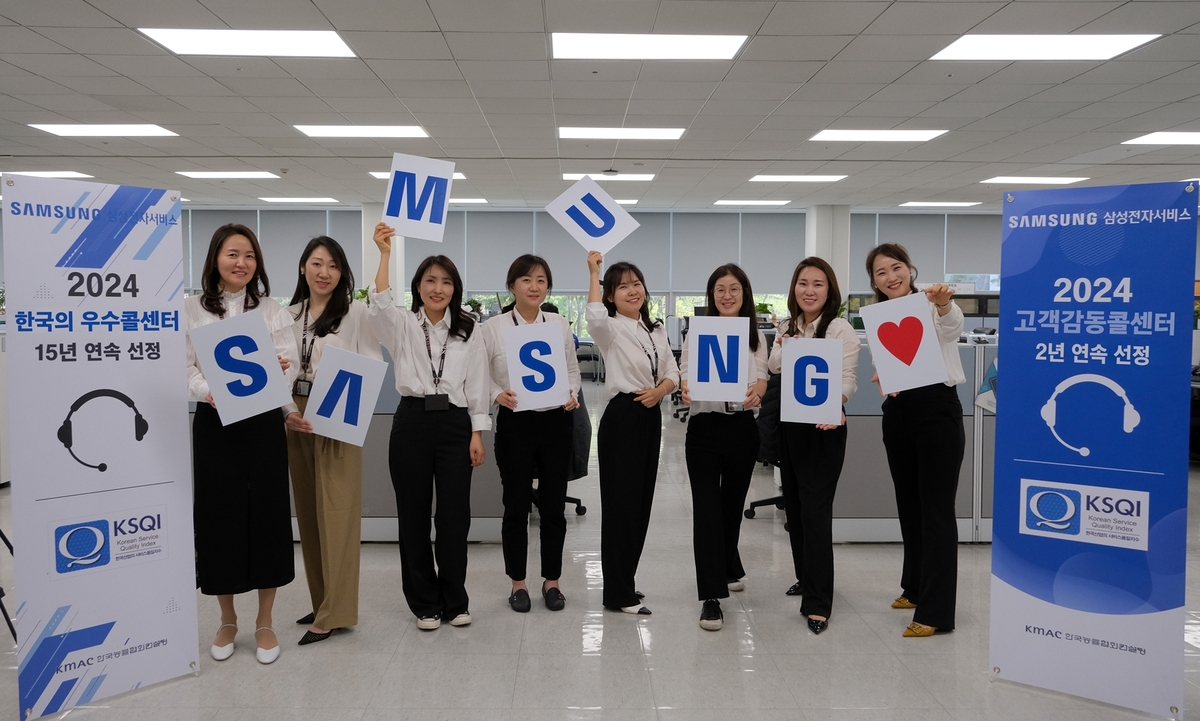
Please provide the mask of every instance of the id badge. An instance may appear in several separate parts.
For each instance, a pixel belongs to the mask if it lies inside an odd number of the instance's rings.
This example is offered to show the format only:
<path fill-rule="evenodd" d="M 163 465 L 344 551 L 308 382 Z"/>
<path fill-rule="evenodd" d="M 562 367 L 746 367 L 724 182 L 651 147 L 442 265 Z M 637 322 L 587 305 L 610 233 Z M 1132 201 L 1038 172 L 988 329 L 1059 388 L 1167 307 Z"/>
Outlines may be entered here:
<path fill-rule="evenodd" d="M 744 403 L 740 402 L 725 402 L 725 409 L 727 413 L 733 413 L 740 412 L 745 410 Z"/>
<path fill-rule="evenodd" d="M 449 405 L 448 394 L 436 394 L 426 395 L 424 406 L 426 411 L 445 411 L 449 409 Z"/>
<path fill-rule="evenodd" d="M 297 379 L 294 383 L 293 390 L 293 395 L 300 397 L 307 397 L 311 394 L 312 382 L 308 380 Z"/>

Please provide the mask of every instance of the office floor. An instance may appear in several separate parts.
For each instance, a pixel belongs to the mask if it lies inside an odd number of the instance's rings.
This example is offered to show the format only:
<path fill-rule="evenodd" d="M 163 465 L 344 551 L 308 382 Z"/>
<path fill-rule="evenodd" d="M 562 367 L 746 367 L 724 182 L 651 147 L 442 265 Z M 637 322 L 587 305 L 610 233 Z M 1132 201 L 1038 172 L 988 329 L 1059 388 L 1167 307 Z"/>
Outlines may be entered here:
<path fill-rule="evenodd" d="M 795 580 L 781 512 L 765 512 L 743 523 L 742 548 L 747 588 L 724 602 L 725 628 L 716 633 L 699 629 L 691 545 L 691 503 L 683 454 L 684 426 L 664 411 L 664 446 L 651 528 L 637 581 L 655 615 L 640 617 L 602 611 L 599 539 L 601 509 L 595 471 L 570 487 L 590 508 L 586 516 L 569 515 L 563 586 L 568 608 L 553 614 L 536 598 L 530 614 L 514 614 L 505 602 L 509 589 L 499 545 L 471 545 L 468 585 L 474 624 L 420 632 L 402 600 L 397 548 L 389 543 L 363 545 L 360 625 L 317 645 L 296 647 L 304 629 L 292 622 L 310 609 L 303 577 L 279 592 L 275 617 L 284 653 L 272 667 L 259 666 L 253 655 L 253 597 L 238 597 L 243 622 L 233 658 L 217 664 L 207 653 L 219 616 L 215 599 L 198 595 L 201 635 L 200 676 L 177 679 L 65 713 L 73 720 L 302 721 L 622 719 L 627 720 L 788 719 L 975 720 L 1021 718 L 1079 720 L 1153 718 L 1111 706 L 990 679 L 987 673 L 990 545 L 961 545 L 957 631 L 929 639 L 900 638 L 911 614 L 887 607 L 898 591 L 901 550 L 898 545 L 836 545 L 837 595 L 829 629 L 819 637 L 808 632 L 796 600 L 783 592 Z M 1200 556 L 1189 555 L 1189 605 L 1181 642 L 1186 658 L 1185 718 L 1200 714 Z M 0 651 L 0 719 L 16 713 L 16 654 Z M 750 492 L 751 499 L 772 494 L 771 474 L 760 468 Z M 13 591 L 12 560 L 0 553 L 0 586 Z M 0 491 L 0 525 L 11 527 L 10 491 Z M 602 405 L 600 387 L 585 381 L 588 403 L 595 413 Z M 531 529 L 531 572 L 536 572 L 536 530 Z M 1193 498 L 1200 492 L 1200 472 L 1192 471 Z"/>

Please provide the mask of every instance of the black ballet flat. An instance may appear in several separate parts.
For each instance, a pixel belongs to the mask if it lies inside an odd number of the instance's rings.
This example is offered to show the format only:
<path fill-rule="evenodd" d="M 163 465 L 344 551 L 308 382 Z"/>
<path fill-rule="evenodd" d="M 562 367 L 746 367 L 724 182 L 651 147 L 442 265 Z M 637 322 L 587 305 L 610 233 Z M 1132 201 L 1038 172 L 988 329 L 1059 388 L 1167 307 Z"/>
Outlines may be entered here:
<path fill-rule="evenodd" d="M 296 621 L 296 624 L 301 625 L 312 625 L 315 620 L 315 613 L 309 613 Z"/>
<path fill-rule="evenodd" d="M 310 630 L 308 630 L 297 644 L 301 646 L 319 642 L 327 639 L 332 635 L 333 631 L 329 631 L 322 634 L 315 633 Z"/>
<path fill-rule="evenodd" d="M 792 596 L 798 596 L 802 595 L 802 590 L 801 583 L 798 581 L 788 588 L 785 595 Z"/>
<path fill-rule="evenodd" d="M 820 620 L 809 618 L 807 621 L 808 628 L 816 635 L 818 635 L 828 628 L 828 620 Z"/>
<path fill-rule="evenodd" d="M 640 600 L 645 599 L 645 594 L 639 591 L 635 590 L 635 596 Z"/>

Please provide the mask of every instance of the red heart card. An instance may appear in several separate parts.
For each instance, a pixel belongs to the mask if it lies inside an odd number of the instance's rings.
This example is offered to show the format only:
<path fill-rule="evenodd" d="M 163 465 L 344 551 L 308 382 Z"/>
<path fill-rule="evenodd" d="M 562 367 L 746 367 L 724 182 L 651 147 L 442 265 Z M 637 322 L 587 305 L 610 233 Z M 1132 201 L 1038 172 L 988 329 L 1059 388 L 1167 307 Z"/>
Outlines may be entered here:
<path fill-rule="evenodd" d="M 899 360 L 906 365 L 911 365 L 918 351 L 923 335 L 923 326 L 920 320 L 913 316 L 907 316 L 901 320 L 900 325 L 890 322 L 886 322 L 880 325 L 878 331 L 878 338 L 883 347 Z"/>

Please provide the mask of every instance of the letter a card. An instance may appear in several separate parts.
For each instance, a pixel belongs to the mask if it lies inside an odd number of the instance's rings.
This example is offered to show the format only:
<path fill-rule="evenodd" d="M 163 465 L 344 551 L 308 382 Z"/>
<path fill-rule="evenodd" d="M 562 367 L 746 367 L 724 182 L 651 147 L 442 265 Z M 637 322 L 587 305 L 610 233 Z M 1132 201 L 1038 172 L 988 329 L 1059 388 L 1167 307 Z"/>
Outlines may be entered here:
<path fill-rule="evenodd" d="M 816 424 L 841 425 L 843 344 L 839 338 L 785 338 L 782 342 L 782 372 L 780 421 Z"/>
<path fill-rule="evenodd" d="M 571 396 L 564 345 L 563 328 L 560 323 L 534 323 L 529 325 L 508 326 L 504 328 L 504 340 L 508 368 L 510 389 L 517 394 L 517 412 L 550 408 L 566 404 Z M 498 319 L 491 322 L 502 322 Z"/>
<path fill-rule="evenodd" d="M 290 390 L 278 360 L 270 332 L 260 308 L 230 318 L 190 329 L 188 333 L 200 367 L 207 381 L 221 421 L 225 426 L 282 406 L 291 402 Z"/>
<path fill-rule="evenodd" d="M 931 304 L 924 293 L 915 293 L 902 298 L 864 306 L 860 311 L 866 331 L 867 340 L 883 393 L 891 393 L 946 382 L 948 375 L 932 316 Z"/>
<path fill-rule="evenodd" d="M 383 220 L 395 227 L 398 236 L 409 237 L 437 242 L 442 242 L 455 165 L 453 162 L 395 153 L 393 159 L 384 205 Z"/>
<path fill-rule="evenodd" d="M 747 387 L 750 383 L 749 321 L 744 317 L 731 318 L 696 316 L 689 321 L 687 344 L 688 358 L 687 378 L 689 394 L 692 400 L 741 403 L 745 400 Z"/>
<path fill-rule="evenodd" d="M 313 425 L 314 433 L 357 446 L 363 445 L 387 369 L 387 363 L 334 346 L 325 346 L 303 417 Z"/>
<path fill-rule="evenodd" d="M 546 206 L 546 212 L 552 217 L 578 242 L 588 251 L 594 250 L 605 254 L 639 227 L 639 223 L 613 199 L 590 176 L 584 176 L 568 190 Z"/>

